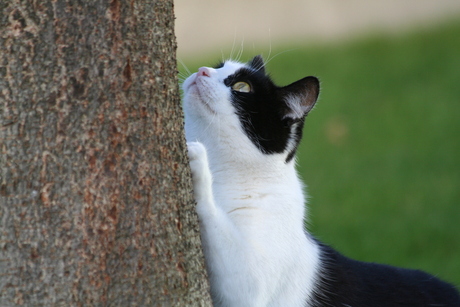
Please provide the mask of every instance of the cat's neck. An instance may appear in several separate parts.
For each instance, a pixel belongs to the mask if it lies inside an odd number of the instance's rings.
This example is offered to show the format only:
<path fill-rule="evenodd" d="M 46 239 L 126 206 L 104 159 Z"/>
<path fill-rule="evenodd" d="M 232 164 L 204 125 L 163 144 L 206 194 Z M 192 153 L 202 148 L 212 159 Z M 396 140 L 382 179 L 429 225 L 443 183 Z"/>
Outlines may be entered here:
<path fill-rule="evenodd" d="M 251 165 L 238 162 L 221 162 L 221 160 L 214 161 L 210 160 L 210 166 L 213 178 L 213 187 L 216 203 L 238 223 L 242 228 L 249 227 L 249 232 L 245 235 L 250 236 L 259 232 L 253 233 L 253 226 L 264 232 L 272 232 L 273 225 L 281 225 L 284 230 L 304 237 L 304 218 L 306 214 L 305 201 L 302 183 L 299 179 L 294 166 L 294 162 L 286 163 L 278 157 L 268 155 L 264 161 L 269 163 L 255 163 Z"/>
<path fill-rule="evenodd" d="M 211 152 L 208 153 L 210 166 L 214 182 L 220 184 L 233 184 L 253 182 L 255 183 L 262 182 L 266 184 L 278 184 L 289 183 L 289 179 L 298 180 L 295 168 L 294 161 L 287 163 L 280 154 L 266 155 L 261 159 L 254 157 L 249 157 L 236 159 L 234 154 L 219 154 Z"/>
<path fill-rule="evenodd" d="M 303 216 L 304 204 L 303 184 L 299 179 L 296 171 L 294 161 L 286 163 L 281 155 L 276 154 L 272 155 L 264 155 L 263 159 L 254 159 L 245 161 L 244 159 L 232 160 L 232 155 L 218 154 L 214 154 L 211 150 L 208 154 L 211 172 L 213 179 L 213 187 L 216 191 L 215 196 L 224 198 L 219 200 L 223 204 L 230 210 L 235 206 L 240 206 L 246 202 L 251 206 L 266 206 L 270 199 L 272 204 L 286 203 L 286 206 L 292 206 L 298 208 L 291 211 L 301 216 Z"/>

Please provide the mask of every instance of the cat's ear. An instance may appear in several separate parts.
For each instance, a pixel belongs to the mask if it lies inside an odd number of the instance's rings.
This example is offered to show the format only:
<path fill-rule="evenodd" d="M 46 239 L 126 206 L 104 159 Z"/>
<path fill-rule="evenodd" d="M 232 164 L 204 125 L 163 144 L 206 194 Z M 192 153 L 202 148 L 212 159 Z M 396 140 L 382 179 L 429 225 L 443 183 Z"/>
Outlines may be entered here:
<path fill-rule="evenodd" d="M 298 119 L 302 118 L 307 115 L 309 111 L 313 108 L 317 100 L 319 93 L 320 88 L 319 84 L 319 80 L 315 77 L 310 76 L 297 81 L 291 84 L 281 88 L 279 88 L 286 103 L 286 111 L 284 115 L 286 117 L 294 119 Z"/>
<path fill-rule="evenodd" d="M 261 55 L 258 55 L 248 62 L 248 66 L 260 72 L 265 74 L 265 64 L 263 59 Z"/>

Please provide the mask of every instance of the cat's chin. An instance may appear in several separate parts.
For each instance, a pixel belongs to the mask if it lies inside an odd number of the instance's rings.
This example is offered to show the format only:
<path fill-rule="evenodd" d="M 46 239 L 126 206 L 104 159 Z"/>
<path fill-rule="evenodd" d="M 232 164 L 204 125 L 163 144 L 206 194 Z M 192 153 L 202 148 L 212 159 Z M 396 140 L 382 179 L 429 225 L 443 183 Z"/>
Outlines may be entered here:
<path fill-rule="evenodd" d="M 184 88 L 183 86 L 184 93 L 188 93 L 191 89 L 192 88 L 196 88 L 197 85 L 196 80 L 191 81 L 186 83 L 184 83 Z"/>
<path fill-rule="evenodd" d="M 211 108 L 209 104 L 205 101 L 201 95 L 197 85 L 196 84 L 192 84 L 188 87 L 186 95 L 185 93 L 186 99 L 188 104 L 194 105 L 193 109 L 194 108 L 199 108 L 201 107 L 197 105 L 201 105 L 204 106 L 204 109 L 209 112 L 213 114 L 217 114 L 217 112 Z"/>
<path fill-rule="evenodd" d="M 184 94 L 187 95 L 192 91 L 197 91 L 197 85 L 196 80 L 186 80 L 186 82 L 184 82 L 183 87 Z M 188 81 L 190 82 L 187 82 Z"/>

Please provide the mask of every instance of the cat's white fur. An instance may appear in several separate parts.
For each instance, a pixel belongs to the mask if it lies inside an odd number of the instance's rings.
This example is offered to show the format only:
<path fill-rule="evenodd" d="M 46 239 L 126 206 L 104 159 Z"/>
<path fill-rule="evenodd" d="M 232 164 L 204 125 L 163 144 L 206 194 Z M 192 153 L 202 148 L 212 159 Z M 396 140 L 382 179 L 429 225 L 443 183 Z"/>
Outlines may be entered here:
<path fill-rule="evenodd" d="M 253 307 L 264 306 L 306 306 L 307 299 L 312 293 L 319 266 L 319 248 L 304 230 L 305 200 L 302 184 L 296 172 L 294 159 L 285 164 L 287 153 L 266 155 L 262 153 L 245 135 L 230 99 L 230 90 L 222 81 L 245 64 L 228 61 L 219 69 L 203 67 L 183 83 L 184 95 L 185 127 L 195 194 L 207 267 L 210 279 L 212 296 L 215 306 Z"/>

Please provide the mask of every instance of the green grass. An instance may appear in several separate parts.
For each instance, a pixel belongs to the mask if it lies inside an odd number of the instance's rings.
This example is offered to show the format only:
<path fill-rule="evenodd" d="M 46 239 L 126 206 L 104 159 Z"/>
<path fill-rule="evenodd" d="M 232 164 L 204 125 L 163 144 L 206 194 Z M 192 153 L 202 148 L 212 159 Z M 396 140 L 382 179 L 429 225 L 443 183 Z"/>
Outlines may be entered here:
<path fill-rule="evenodd" d="M 307 119 L 304 138 L 298 156 L 299 172 L 308 185 L 309 203 L 309 230 L 321 240 L 333 246 L 346 255 L 360 260 L 385 263 L 406 267 L 423 269 L 460 286 L 460 23 L 454 23 L 433 29 L 393 36 L 376 35 L 351 42 L 305 46 L 280 54 L 269 62 L 267 67 L 278 84 L 284 85 L 308 75 L 318 76 L 321 80 L 322 90 L 318 104 Z M 213 65 L 221 56 L 218 52 L 215 57 L 208 57 L 204 60 L 185 60 L 190 68 Z M 289 49 L 293 46 L 273 47 L 272 55 Z M 242 60 L 248 59 L 253 53 L 243 54 Z"/>

